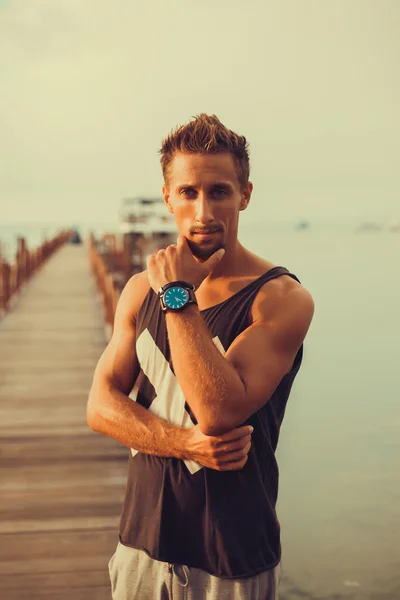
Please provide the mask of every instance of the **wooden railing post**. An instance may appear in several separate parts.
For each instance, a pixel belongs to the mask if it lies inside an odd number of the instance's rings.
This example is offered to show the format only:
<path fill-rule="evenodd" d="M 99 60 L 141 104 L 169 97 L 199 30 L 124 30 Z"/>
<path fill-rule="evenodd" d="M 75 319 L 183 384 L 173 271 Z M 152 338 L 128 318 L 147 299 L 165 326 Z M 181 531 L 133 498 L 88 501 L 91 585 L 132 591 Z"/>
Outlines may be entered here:
<path fill-rule="evenodd" d="M 4 261 L 0 259 L 0 314 L 7 311 L 9 306 L 10 296 L 10 275 L 11 269 L 9 264 Z"/>
<path fill-rule="evenodd" d="M 47 258 L 69 239 L 71 235 L 71 231 L 62 231 L 49 241 L 45 241 L 32 251 L 29 251 L 25 238 L 21 237 L 17 239 L 17 250 L 14 263 L 10 264 L 0 257 L 0 313 L 6 312 L 10 307 L 10 303 L 13 297 L 18 294 L 21 289 L 27 282 L 33 274 L 47 259 Z"/>
<path fill-rule="evenodd" d="M 107 335 L 111 335 L 113 331 L 115 312 L 119 296 L 119 292 L 116 287 L 112 275 L 108 270 L 102 256 L 96 247 L 96 243 L 93 234 L 91 233 L 88 239 L 88 251 L 90 264 L 96 281 L 97 288 L 101 296 L 104 320 L 107 330 Z"/>

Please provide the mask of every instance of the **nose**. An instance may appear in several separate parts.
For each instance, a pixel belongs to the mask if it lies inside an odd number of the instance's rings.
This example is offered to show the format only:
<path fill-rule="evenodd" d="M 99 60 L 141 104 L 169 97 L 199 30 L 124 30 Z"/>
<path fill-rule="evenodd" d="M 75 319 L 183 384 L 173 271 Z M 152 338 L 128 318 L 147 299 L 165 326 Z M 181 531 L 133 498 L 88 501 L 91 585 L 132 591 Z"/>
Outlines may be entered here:
<path fill-rule="evenodd" d="M 212 205 L 210 201 L 206 195 L 199 195 L 196 202 L 196 221 L 202 224 L 207 224 L 211 223 L 214 219 Z"/>

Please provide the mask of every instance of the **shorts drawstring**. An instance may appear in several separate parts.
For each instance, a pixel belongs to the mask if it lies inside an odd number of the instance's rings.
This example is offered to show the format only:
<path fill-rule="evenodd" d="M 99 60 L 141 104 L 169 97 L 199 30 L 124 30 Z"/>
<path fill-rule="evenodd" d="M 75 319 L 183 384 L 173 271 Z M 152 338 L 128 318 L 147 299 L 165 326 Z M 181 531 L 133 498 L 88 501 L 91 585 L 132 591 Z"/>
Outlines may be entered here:
<path fill-rule="evenodd" d="M 176 577 L 177 577 L 179 585 L 184 588 L 188 586 L 189 582 L 189 572 L 190 574 L 189 568 L 185 565 L 172 564 L 172 570 Z M 183 573 L 178 572 L 180 571 L 181 569 Z"/>

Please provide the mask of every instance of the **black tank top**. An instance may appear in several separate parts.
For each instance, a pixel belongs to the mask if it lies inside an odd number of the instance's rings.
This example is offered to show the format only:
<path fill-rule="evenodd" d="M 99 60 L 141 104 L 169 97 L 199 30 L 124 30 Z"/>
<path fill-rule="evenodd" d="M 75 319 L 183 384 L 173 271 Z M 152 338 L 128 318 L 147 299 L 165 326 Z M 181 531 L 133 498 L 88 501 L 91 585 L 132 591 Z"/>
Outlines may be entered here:
<path fill-rule="evenodd" d="M 281 554 L 280 528 L 275 509 L 278 490 L 278 469 L 275 454 L 280 428 L 293 381 L 300 367 L 302 356 L 302 346 L 296 355 L 291 371 L 285 375 L 267 403 L 247 420 L 253 426 L 252 445 L 247 462 L 242 470 L 221 472 L 203 467 L 196 462 L 148 455 L 130 450 L 127 485 L 120 526 L 120 540 L 122 544 L 143 550 L 156 560 L 199 568 L 219 577 L 230 578 L 248 577 L 273 568 L 279 563 Z M 188 428 L 196 422 L 173 371 L 164 315 L 161 310 L 158 296 L 150 289 L 140 309 L 137 321 L 136 347 L 140 368 L 136 401 L 153 413 L 176 425 Z M 299 280 L 284 267 L 274 267 L 225 301 L 200 312 L 217 346 L 223 354 L 239 334 L 250 325 L 250 308 L 257 293 L 266 282 L 283 275 Z"/>

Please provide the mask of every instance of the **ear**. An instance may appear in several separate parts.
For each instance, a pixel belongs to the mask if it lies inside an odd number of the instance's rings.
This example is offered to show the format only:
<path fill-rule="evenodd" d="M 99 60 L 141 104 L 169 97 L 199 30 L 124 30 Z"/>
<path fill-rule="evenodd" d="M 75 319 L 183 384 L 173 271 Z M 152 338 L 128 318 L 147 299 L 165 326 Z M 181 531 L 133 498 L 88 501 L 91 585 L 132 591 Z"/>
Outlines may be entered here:
<path fill-rule="evenodd" d="M 168 210 L 172 215 L 173 213 L 173 209 L 169 199 L 170 198 L 170 194 L 166 185 L 164 184 L 162 187 L 162 192 L 165 204 Z"/>
<path fill-rule="evenodd" d="M 242 191 L 242 196 L 240 204 L 240 211 L 245 210 L 249 204 L 253 188 L 253 186 L 252 182 L 248 181 L 247 185 L 245 187 Z"/>

